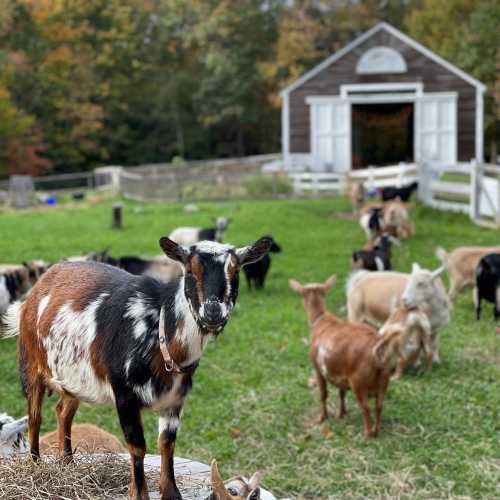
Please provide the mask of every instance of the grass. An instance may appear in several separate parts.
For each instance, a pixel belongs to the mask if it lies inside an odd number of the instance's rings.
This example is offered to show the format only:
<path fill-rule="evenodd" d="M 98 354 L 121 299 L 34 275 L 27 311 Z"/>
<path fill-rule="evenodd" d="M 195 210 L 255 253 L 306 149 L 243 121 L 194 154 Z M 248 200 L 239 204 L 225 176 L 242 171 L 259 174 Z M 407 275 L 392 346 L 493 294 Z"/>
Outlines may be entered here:
<path fill-rule="evenodd" d="M 227 214 L 235 218 L 227 233 L 227 240 L 241 245 L 264 234 L 272 234 L 284 250 L 273 258 L 273 264 L 264 293 L 249 293 L 242 280 L 239 305 L 221 338 L 210 344 L 199 367 L 183 418 L 176 454 L 209 463 L 215 456 L 225 477 L 240 472 L 248 474 L 259 468 L 265 472 L 264 485 L 280 496 L 303 499 L 406 498 L 500 498 L 500 340 L 487 307 L 480 323 L 474 320 L 470 293 L 458 298 L 451 323 L 441 336 L 442 364 L 425 376 L 408 375 L 390 385 L 379 437 L 366 442 L 362 437 L 362 417 L 351 393 L 348 398 L 349 415 L 342 421 L 331 419 L 321 427 L 310 425 L 318 411 L 317 392 L 306 385 L 311 372 L 307 346 L 308 330 L 300 299 L 288 288 L 287 279 L 292 276 L 304 282 L 321 281 L 336 273 L 340 281 L 327 298 L 331 310 L 344 316 L 344 287 L 351 251 L 361 247 L 364 238 L 357 222 L 335 216 L 349 207 L 344 199 L 246 202 L 226 204 L 201 204 L 202 212 L 186 215 L 178 205 L 144 205 L 125 202 L 123 230 L 110 230 L 112 200 L 85 208 L 1 213 L 0 256 L 5 263 L 37 258 L 55 260 L 63 256 L 110 247 L 112 254 L 158 254 L 157 239 L 179 225 L 207 225 L 211 216 Z M 397 270 L 408 271 L 413 260 L 432 269 L 438 266 L 433 250 L 438 244 L 448 248 L 464 244 L 498 244 L 498 233 L 473 226 L 465 216 L 437 211 L 417 206 L 413 214 L 417 234 L 395 249 L 393 263 Z M 18 417 L 26 412 L 15 365 L 15 341 L 0 342 L 0 409 Z M 121 437 L 116 414 L 112 408 L 81 406 L 75 422 L 93 422 Z M 146 412 L 144 421 L 150 451 L 156 451 L 156 414 Z M 55 429 L 54 396 L 44 404 L 43 432 Z M 332 412 L 336 404 L 336 391 L 330 390 Z"/>

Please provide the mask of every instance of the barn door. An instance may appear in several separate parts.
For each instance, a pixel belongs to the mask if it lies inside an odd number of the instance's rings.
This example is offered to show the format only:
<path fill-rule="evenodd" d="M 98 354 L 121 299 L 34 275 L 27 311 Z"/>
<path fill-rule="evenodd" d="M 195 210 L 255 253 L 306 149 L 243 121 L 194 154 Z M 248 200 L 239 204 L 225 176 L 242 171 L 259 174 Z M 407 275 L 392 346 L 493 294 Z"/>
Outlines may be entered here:
<path fill-rule="evenodd" d="M 457 155 L 457 122 L 456 95 L 425 94 L 418 102 L 417 120 L 418 124 L 417 133 L 417 161 L 426 161 L 432 164 L 450 165 L 456 163 Z"/>
<path fill-rule="evenodd" d="M 332 172 L 346 171 L 350 169 L 350 132 L 351 128 L 350 105 L 345 99 L 331 99 L 326 102 L 318 102 L 311 104 L 311 138 L 313 161 L 313 167 L 315 171 Z"/>

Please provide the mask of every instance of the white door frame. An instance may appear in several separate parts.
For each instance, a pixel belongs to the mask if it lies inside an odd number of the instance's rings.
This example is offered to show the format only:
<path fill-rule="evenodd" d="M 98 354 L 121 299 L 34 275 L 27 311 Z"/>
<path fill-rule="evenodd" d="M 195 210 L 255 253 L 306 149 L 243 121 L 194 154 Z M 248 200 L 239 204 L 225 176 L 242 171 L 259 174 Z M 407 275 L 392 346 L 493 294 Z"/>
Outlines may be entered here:
<path fill-rule="evenodd" d="M 457 92 L 423 93 L 423 83 L 416 82 L 410 83 L 403 83 L 363 84 L 341 85 L 340 90 L 340 95 L 314 96 L 306 97 L 305 101 L 310 107 L 310 117 L 311 121 L 310 134 L 311 145 L 314 140 L 314 127 L 313 116 L 315 104 L 346 102 L 349 107 L 349 115 L 352 115 L 352 104 L 414 103 L 414 162 L 421 161 L 420 154 L 421 150 L 420 143 L 421 104 L 422 100 L 434 97 L 451 98 L 455 100 L 455 117 L 458 121 L 458 111 L 456 104 L 458 96 Z M 349 170 L 352 170 L 352 127 L 351 120 L 349 120 L 349 133 L 348 148 Z M 455 156 L 458 144 L 458 127 L 455 123 Z"/>

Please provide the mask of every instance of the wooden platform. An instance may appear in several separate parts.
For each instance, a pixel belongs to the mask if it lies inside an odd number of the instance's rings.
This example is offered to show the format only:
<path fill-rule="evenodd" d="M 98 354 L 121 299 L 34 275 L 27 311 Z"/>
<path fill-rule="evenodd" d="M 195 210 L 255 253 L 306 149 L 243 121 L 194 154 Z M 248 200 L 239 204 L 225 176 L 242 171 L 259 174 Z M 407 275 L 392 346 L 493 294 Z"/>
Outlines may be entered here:
<path fill-rule="evenodd" d="M 174 467 L 177 484 L 180 490 L 184 500 L 205 500 L 210 493 L 209 483 L 210 468 L 208 465 L 193 461 L 188 459 L 175 457 Z M 160 468 L 160 455 L 146 455 L 145 460 L 146 475 L 148 470 L 153 470 L 158 471 Z M 261 488 L 261 500 L 276 500 L 276 498 L 269 492 Z M 151 491 L 150 496 L 151 500 L 159 500 L 160 496 L 158 491 Z M 128 458 L 128 454 L 123 456 Z"/>

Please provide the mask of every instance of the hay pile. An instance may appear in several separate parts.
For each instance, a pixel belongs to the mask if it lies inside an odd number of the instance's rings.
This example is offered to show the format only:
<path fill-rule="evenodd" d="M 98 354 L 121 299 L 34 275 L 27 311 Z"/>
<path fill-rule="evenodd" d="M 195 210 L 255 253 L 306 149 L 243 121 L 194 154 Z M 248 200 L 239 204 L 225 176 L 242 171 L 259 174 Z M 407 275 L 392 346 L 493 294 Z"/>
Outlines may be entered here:
<path fill-rule="evenodd" d="M 54 458 L 46 457 L 38 463 L 34 463 L 29 457 L 19 457 L 7 459 L 0 459 L 0 499 L 5 500 L 34 499 L 81 500 L 88 500 L 92 499 L 103 500 L 115 499 L 119 497 L 128 498 L 128 486 L 130 478 L 130 466 L 127 460 L 115 454 L 86 455 L 76 454 L 74 463 L 66 464 Z M 158 485 L 158 473 L 148 471 L 148 479 Z"/>

